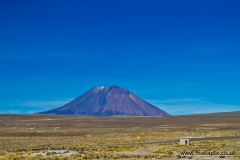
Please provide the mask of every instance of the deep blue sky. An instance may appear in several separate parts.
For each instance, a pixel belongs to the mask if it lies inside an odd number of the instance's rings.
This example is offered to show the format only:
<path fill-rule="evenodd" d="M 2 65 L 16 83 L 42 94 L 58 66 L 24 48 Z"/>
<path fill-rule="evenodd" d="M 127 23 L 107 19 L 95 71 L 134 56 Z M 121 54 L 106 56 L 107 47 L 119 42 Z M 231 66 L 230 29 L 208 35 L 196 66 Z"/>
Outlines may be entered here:
<path fill-rule="evenodd" d="M 240 110 L 240 0 L 149 0 L 84 0 L 66 1 L 60 0 L 56 1 L 42 0 L 37 1 L 27 0 L 0 0 L 0 113 L 33 113 L 59 107 L 67 102 L 80 95 L 94 86 L 113 85 L 118 85 L 131 91 L 140 97 L 174 115 L 185 114 Z"/>

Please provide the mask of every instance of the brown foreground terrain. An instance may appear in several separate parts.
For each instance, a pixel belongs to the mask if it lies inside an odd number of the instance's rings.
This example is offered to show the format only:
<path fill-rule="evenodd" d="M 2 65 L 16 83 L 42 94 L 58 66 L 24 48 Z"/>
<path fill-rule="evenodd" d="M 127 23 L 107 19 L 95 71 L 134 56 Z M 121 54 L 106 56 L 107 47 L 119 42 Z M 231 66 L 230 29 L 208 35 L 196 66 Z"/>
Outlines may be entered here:
<path fill-rule="evenodd" d="M 240 112 L 233 112 L 231 113 L 225 113 L 202 115 L 176 116 L 166 117 L 94 117 L 72 116 L 46 115 L 12 115 L 0 114 L 0 159 L 104 159 L 148 159 L 202 159 L 213 159 L 217 158 L 228 159 L 236 159 L 240 158 L 240 144 L 239 139 L 224 140 L 223 139 L 191 142 L 189 146 L 182 146 L 178 143 L 170 140 L 178 140 L 183 137 L 207 137 L 230 136 L 240 136 Z M 142 144 L 142 142 L 162 142 L 169 141 L 164 143 L 146 144 Z M 138 145 L 137 135 L 140 137 Z M 205 154 L 213 154 L 211 157 Z"/>

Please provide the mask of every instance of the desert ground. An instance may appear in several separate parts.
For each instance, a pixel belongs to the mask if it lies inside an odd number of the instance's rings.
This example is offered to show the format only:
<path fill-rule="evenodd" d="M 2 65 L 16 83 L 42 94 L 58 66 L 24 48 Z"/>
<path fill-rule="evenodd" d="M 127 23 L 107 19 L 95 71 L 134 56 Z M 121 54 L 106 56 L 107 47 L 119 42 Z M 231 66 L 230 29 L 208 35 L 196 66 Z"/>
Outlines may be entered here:
<path fill-rule="evenodd" d="M 233 112 L 231 113 L 226 113 L 198 115 L 160 117 L 130 117 L 126 116 L 120 117 L 98 117 L 76 116 L 48 115 L 39 115 L 35 114 L 29 115 L 16 115 L 0 114 L 0 159 L 79 159 L 240 159 L 240 139 L 220 139 L 224 136 L 240 136 L 240 112 Z M 180 145 L 179 138 L 203 138 L 205 137 L 220 137 L 219 139 L 213 140 L 208 140 L 190 141 L 190 145 Z"/>

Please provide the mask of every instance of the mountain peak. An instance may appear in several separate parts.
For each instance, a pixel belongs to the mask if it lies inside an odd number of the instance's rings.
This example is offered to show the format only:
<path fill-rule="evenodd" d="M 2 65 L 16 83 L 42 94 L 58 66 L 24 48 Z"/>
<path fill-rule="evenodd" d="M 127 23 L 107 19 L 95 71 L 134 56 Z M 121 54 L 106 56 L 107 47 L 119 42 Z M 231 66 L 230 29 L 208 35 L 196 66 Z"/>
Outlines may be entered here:
<path fill-rule="evenodd" d="M 97 89 L 105 89 L 105 88 L 111 88 L 112 89 L 112 88 L 122 88 L 116 85 L 112 85 L 112 86 L 96 86 L 92 88 L 97 88 Z M 123 89 L 123 88 L 122 89 Z"/>
<path fill-rule="evenodd" d="M 41 114 L 66 114 L 79 115 L 100 116 L 105 116 L 122 115 L 145 116 L 168 116 L 169 114 L 157 107 L 152 105 L 138 97 L 131 92 L 125 89 L 115 85 L 110 86 L 98 86 L 94 87 L 77 98 L 72 101 L 61 107 L 40 113 Z"/>

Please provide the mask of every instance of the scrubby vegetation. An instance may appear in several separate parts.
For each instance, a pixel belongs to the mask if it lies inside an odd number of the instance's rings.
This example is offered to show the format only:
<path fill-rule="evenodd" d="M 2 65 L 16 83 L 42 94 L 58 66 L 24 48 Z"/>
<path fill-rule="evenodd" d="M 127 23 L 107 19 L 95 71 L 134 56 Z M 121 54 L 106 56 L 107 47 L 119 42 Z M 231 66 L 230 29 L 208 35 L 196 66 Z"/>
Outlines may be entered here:
<path fill-rule="evenodd" d="M 137 136 L 140 136 L 140 142 L 156 142 L 171 140 L 178 140 L 182 137 L 200 137 L 223 136 L 231 136 L 240 135 L 240 120 L 238 116 L 225 117 L 195 116 L 167 117 L 100 117 L 102 118 L 92 117 L 64 116 L 30 115 L 1 115 L 0 120 L 0 149 L 3 148 L 6 150 L 0 150 L 0 159 L 91 159 L 108 158 L 106 159 L 153 158 L 180 158 L 185 156 L 179 154 L 182 152 L 237 152 L 235 158 L 240 156 L 240 142 L 236 140 L 197 141 L 195 142 L 190 142 L 190 146 L 181 146 L 178 142 L 174 143 L 160 143 L 149 145 L 138 144 Z M 143 154 L 135 151 L 141 147 L 148 148 L 151 152 Z M 112 144 L 133 144 L 131 145 L 107 146 Z M 77 152 L 73 154 L 65 154 L 72 151 Z M 60 152 L 57 150 L 65 150 L 65 153 Z M 37 155 L 36 153 L 46 153 Z"/>

